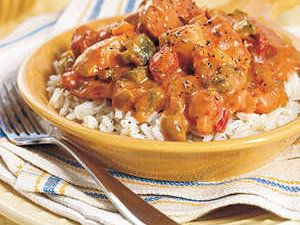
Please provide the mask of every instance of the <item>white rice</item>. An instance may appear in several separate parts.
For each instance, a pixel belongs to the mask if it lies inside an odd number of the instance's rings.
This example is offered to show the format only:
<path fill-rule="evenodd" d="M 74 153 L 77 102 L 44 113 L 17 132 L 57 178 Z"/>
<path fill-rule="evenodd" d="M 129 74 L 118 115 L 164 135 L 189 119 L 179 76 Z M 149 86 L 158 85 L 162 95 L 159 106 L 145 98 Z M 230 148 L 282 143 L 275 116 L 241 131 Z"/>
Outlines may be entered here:
<path fill-rule="evenodd" d="M 112 108 L 109 101 L 97 102 L 99 101 L 86 101 L 73 96 L 66 90 L 59 87 L 60 81 L 60 76 L 56 75 L 51 75 L 47 84 L 47 91 L 49 95 L 49 102 L 50 106 L 57 110 L 59 114 L 71 120 L 78 122 L 91 129 L 97 129 L 103 132 L 113 132 L 119 134 L 141 139 L 150 139 L 163 141 L 164 139 L 160 127 L 161 115 L 155 112 L 151 115 L 146 123 L 141 124 L 132 116 L 130 112 L 125 113 L 117 109 Z M 188 139 L 191 141 L 213 141 L 238 138 L 244 137 L 260 133 L 260 132 L 272 130 L 287 123 L 296 119 L 300 112 L 300 79 L 297 73 L 290 74 L 289 81 L 285 84 L 285 90 L 289 98 L 289 102 L 283 107 L 281 107 L 268 114 L 264 114 L 260 115 L 255 113 L 248 114 L 244 113 L 237 113 L 235 118 L 230 120 L 225 131 L 214 135 L 208 135 L 197 137 L 189 134 Z"/>

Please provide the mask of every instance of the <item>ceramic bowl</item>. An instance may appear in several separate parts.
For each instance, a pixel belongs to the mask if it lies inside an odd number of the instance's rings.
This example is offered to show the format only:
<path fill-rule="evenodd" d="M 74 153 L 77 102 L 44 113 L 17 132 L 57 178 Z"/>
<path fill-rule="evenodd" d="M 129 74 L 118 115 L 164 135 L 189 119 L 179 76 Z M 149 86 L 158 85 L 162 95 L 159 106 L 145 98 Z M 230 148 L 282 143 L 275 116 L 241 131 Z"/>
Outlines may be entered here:
<path fill-rule="evenodd" d="M 114 134 L 101 132 L 87 128 L 75 122 L 68 120 L 60 115 L 48 105 L 48 100 L 45 88 L 49 76 L 54 73 L 52 63 L 60 53 L 69 48 L 72 30 L 60 35 L 50 40 L 33 52 L 24 63 L 19 72 L 18 79 L 18 86 L 21 94 L 33 110 L 48 121 L 62 130 L 72 139 L 83 147 L 86 152 L 95 152 L 99 159 L 105 166 L 130 174 L 142 177 L 166 180 L 188 181 L 197 180 L 207 181 L 210 180 L 220 180 L 256 169 L 274 158 L 284 149 L 293 143 L 300 135 L 300 118 L 275 130 L 244 138 L 238 139 L 204 143 L 200 142 L 191 143 L 185 142 L 176 142 L 143 140 L 135 139 Z M 121 19 L 121 16 L 112 18 L 94 21 L 88 25 L 98 28 Z"/>

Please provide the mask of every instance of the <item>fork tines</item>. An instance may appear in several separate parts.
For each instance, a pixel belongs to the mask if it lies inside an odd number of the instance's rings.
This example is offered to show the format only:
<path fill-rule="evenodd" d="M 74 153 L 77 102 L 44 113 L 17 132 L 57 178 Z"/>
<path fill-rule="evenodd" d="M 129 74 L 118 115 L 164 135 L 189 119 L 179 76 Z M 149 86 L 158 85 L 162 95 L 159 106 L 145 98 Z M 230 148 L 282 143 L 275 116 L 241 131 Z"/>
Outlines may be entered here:
<path fill-rule="evenodd" d="M 20 96 L 17 91 L 16 84 L 9 81 L 7 82 L 3 81 L 0 90 L 1 90 L 0 95 L 0 126 L 4 133 L 8 136 L 27 136 L 35 134 L 41 134 L 44 132 L 38 121 L 36 116 L 34 116 L 32 111 Z"/>

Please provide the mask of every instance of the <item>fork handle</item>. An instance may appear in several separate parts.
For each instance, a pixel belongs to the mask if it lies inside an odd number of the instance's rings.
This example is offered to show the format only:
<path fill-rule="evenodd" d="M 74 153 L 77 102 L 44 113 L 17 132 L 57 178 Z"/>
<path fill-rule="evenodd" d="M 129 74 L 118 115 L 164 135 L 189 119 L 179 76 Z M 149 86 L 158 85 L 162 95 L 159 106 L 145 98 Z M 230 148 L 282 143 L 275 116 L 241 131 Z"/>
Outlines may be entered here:
<path fill-rule="evenodd" d="M 103 191 L 108 198 L 119 211 L 122 215 L 135 225 L 176 225 L 177 223 L 172 220 L 155 208 L 146 202 L 106 171 L 102 166 L 97 163 L 95 163 L 95 159 L 90 156 L 82 151 L 79 146 L 75 144 L 64 138 L 59 139 L 55 139 L 55 144 L 62 148 L 72 155 L 84 168 L 92 177 Z"/>

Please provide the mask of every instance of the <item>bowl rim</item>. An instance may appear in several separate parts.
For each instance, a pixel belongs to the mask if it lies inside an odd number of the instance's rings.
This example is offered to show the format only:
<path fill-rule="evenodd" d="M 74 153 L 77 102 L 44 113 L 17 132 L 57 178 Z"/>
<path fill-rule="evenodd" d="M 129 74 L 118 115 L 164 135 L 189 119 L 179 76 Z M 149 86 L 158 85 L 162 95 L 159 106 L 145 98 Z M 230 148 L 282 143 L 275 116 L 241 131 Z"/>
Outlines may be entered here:
<path fill-rule="evenodd" d="M 55 40 L 71 32 L 75 28 L 72 28 L 51 38 L 35 49 L 23 62 L 18 72 L 17 79 L 17 84 L 20 95 L 24 98 L 25 102 L 39 115 L 55 126 L 66 132 L 75 136 L 79 135 L 83 137 L 88 135 L 89 138 L 97 138 L 98 141 L 108 146 L 110 145 L 117 146 L 121 148 L 128 148 L 141 151 L 154 152 L 177 153 L 191 154 L 196 153 L 203 153 L 225 151 L 231 151 L 263 145 L 269 143 L 274 142 L 274 139 L 279 140 L 283 140 L 294 135 L 300 135 L 300 118 L 299 116 L 294 120 L 271 131 L 264 131 L 260 133 L 246 137 L 234 139 L 229 139 L 217 141 L 203 142 L 183 142 L 161 141 L 135 138 L 112 133 L 108 133 L 93 129 L 88 128 L 74 121 L 69 120 L 64 117 L 59 115 L 54 109 L 38 100 L 28 86 L 26 81 L 27 69 L 31 61 L 34 61 L 35 57 L 41 49 L 50 44 Z M 97 24 L 97 22 L 113 19 L 118 20 L 122 18 L 122 16 L 100 19 L 92 21 L 86 24 Z M 45 91 L 46 87 L 42 87 Z"/>

